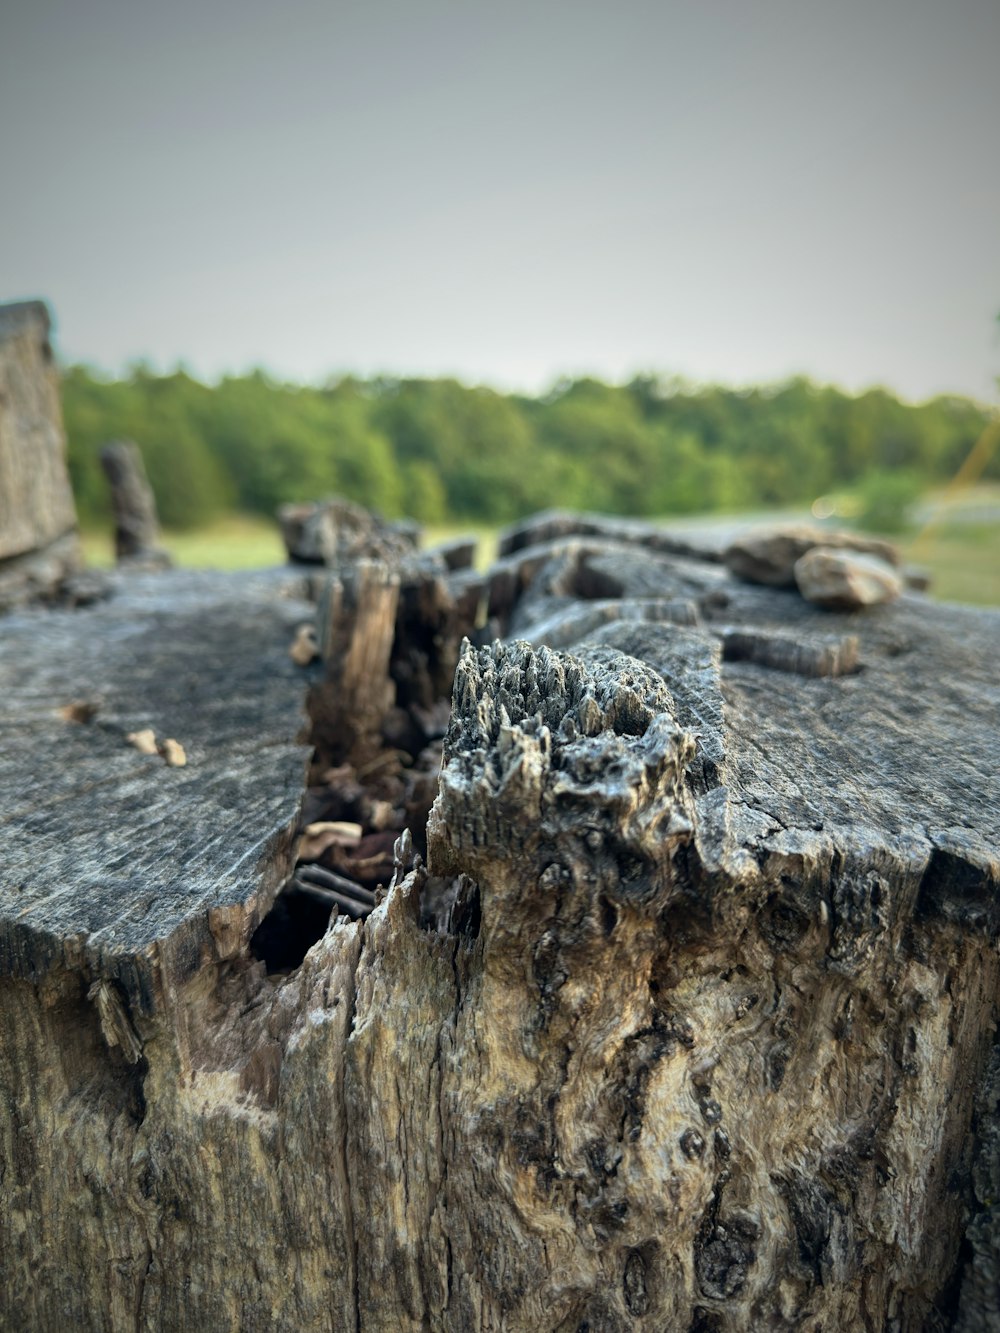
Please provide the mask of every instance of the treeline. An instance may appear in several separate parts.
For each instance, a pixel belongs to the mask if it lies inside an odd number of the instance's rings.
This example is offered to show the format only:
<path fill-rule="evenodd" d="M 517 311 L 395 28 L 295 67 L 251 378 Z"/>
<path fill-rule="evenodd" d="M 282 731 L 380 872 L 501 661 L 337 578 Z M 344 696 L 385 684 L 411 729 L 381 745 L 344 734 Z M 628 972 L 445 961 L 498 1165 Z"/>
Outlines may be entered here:
<path fill-rule="evenodd" d="M 197 527 L 232 509 L 271 515 L 279 503 L 340 493 L 390 516 L 408 514 L 429 523 L 445 520 L 500 522 L 553 505 L 649 516 L 796 504 L 829 492 L 874 484 L 921 488 L 952 477 L 984 427 L 985 409 L 965 399 L 944 396 L 914 407 L 877 388 L 855 397 L 802 379 L 753 390 L 690 386 L 643 376 L 622 387 L 587 379 L 561 383 L 542 398 L 508 395 L 450 380 L 343 379 L 321 388 L 278 383 L 258 372 L 206 386 L 181 371 L 160 377 L 140 367 L 128 379 L 107 381 L 78 366 L 64 374 L 63 393 L 71 474 L 83 523 L 108 519 L 108 495 L 97 457 L 103 442 L 128 437 L 140 444 L 166 527 Z"/>

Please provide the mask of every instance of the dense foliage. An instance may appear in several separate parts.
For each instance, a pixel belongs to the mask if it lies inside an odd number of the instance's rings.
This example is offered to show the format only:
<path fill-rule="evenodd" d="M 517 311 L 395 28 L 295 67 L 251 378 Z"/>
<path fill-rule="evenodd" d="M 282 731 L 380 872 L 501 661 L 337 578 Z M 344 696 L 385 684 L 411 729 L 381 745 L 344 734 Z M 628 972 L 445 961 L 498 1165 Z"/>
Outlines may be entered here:
<path fill-rule="evenodd" d="M 775 387 L 735 390 L 715 386 L 696 388 L 643 376 L 622 387 L 585 379 L 562 383 L 541 399 L 505 394 L 448 380 L 341 380 L 319 388 L 277 383 L 259 372 L 207 386 L 181 372 L 159 377 L 140 367 L 127 380 L 105 381 L 79 366 L 64 375 L 63 392 L 71 468 L 81 518 L 86 524 L 107 518 L 108 495 L 98 461 L 99 447 L 110 438 L 133 438 L 143 452 L 166 527 L 198 526 L 233 508 L 270 515 L 279 503 L 340 493 L 392 516 L 406 513 L 423 520 L 504 521 L 553 504 L 641 516 L 797 504 L 836 489 L 881 486 L 888 475 L 900 487 L 917 488 L 950 478 L 983 429 L 987 414 L 972 401 L 942 397 L 911 407 L 880 388 L 855 396 L 799 378 Z"/>

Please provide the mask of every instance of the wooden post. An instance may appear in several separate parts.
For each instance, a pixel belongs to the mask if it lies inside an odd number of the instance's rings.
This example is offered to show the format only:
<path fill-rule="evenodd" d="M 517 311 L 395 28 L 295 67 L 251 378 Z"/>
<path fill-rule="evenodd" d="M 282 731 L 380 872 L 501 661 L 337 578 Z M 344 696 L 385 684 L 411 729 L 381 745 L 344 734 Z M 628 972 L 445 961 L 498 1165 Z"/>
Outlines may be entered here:
<path fill-rule="evenodd" d="M 167 568 L 172 562 L 160 545 L 160 533 L 154 494 L 148 480 L 140 451 L 132 441 L 117 441 L 106 444 L 101 452 L 101 463 L 111 488 L 115 523 L 115 546 L 117 562 L 128 567 Z"/>
<path fill-rule="evenodd" d="M 75 510 L 66 467 L 66 446 L 58 388 L 58 378 L 50 343 L 50 316 L 40 300 L 0 306 L 0 610 L 48 593 L 81 564 Z"/>

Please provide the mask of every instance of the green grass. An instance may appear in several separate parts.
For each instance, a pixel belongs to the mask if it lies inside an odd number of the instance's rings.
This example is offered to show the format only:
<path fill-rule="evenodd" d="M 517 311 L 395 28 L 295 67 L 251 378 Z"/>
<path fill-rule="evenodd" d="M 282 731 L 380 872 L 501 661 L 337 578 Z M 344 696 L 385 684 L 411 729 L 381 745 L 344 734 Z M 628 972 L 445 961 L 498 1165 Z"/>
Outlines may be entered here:
<path fill-rule="evenodd" d="M 945 487 L 929 491 L 903 517 L 902 531 L 880 534 L 899 546 L 905 562 L 925 569 L 931 575 L 930 598 L 987 606 L 1000 606 L 1000 483 L 981 482 L 955 489 Z M 858 520 L 862 501 L 857 494 L 846 493 L 824 498 L 832 503 L 831 516 L 848 524 Z"/>
<path fill-rule="evenodd" d="M 477 540 L 475 568 L 484 571 L 497 559 L 497 550 L 500 527 L 471 523 L 455 523 L 442 525 L 430 525 L 424 529 L 423 546 L 430 547 L 461 538 Z"/>
<path fill-rule="evenodd" d="M 932 578 L 930 595 L 937 599 L 1000 607 L 1000 521 L 961 521 L 957 518 L 898 539 L 906 561 L 927 568 Z M 277 525 L 254 516 L 234 515 L 196 532 L 165 532 L 162 541 L 179 566 L 222 569 L 254 568 L 284 563 L 285 554 Z M 496 556 L 498 529 L 481 525 L 458 523 L 428 527 L 425 536 L 426 546 L 464 536 L 477 537 L 479 544 L 476 566 L 484 570 Z M 107 567 L 114 562 L 111 532 L 84 532 L 84 548 L 88 564 Z M 975 488 L 975 501 L 987 507 L 998 499 L 999 487 Z M 788 521 L 788 515 L 775 515 L 775 521 Z"/>
<path fill-rule="evenodd" d="M 279 529 L 275 523 L 255 516 L 231 515 L 206 528 L 182 532 L 164 531 L 161 542 L 180 567 L 216 569 L 240 569 L 265 567 L 284 563 L 286 556 Z M 107 567 L 114 563 L 113 534 L 109 531 L 87 531 L 82 534 L 85 556 L 89 564 Z"/>
<path fill-rule="evenodd" d="M 905 560 L 929 570 L 932 579 L 929 595 L 937 600 L 955 601 L 985 606 L 1000 606 L 1000 522 L 985 523 L 956 523 L 901 543 Z"/>
<path fill-rule="evenodd" d="M 181 532 L 163 531 L 162 543 L 178 566 L 192 568 L 227 569 L 259 568 L 285 563 L 286 555 L 277 524 L 253 515 L 231 515 L 203 529 Z M 495 559 L 498 529 L 481 525 L 456 523 L 431 526 L 425 530 L 424 545 L 430 546 L 461 537 L 475 537 L 479 544 L 476 565 L 484 569 Z M 110 567 L 114 562 L 113 533 L 109 530 L 84 530 L 82 540 L 87 564 L 99 567 Z"/>

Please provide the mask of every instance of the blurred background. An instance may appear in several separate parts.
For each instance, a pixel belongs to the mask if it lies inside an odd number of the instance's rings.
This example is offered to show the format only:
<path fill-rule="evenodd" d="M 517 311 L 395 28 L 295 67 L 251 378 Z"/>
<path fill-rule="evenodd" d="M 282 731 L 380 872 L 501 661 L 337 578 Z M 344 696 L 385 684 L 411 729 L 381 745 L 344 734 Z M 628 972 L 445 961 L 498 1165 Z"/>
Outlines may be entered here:
<path fill-rule="evenodd" d="M 348 3 L 175 0 L 170 6 L 111 0 L 20 0 L 4 9 L 0 47 L 0 299 L 44 296 L 55 309 L 72 477 L 91 558 L 111 561 L 109 499 L 97 453 L 108 439 L 130 437 L 141 447 L 173 553 L 181 562 L 235 566 L 283 558 L 273 514 L 278 503 L 340 493 L 392 516 L 410 514 L 434 528 L 484 531 L 544 506 L 576 507 L 680 521 L 802 517 L 891 534 L 934 575 L 933 595 L 1000 605 L 1000 434 L 995 407 L 1000 360 L 1000 181 L 996 169 L 1000 11 L 995 0 L 881 0 L 660 3 Z"/>

